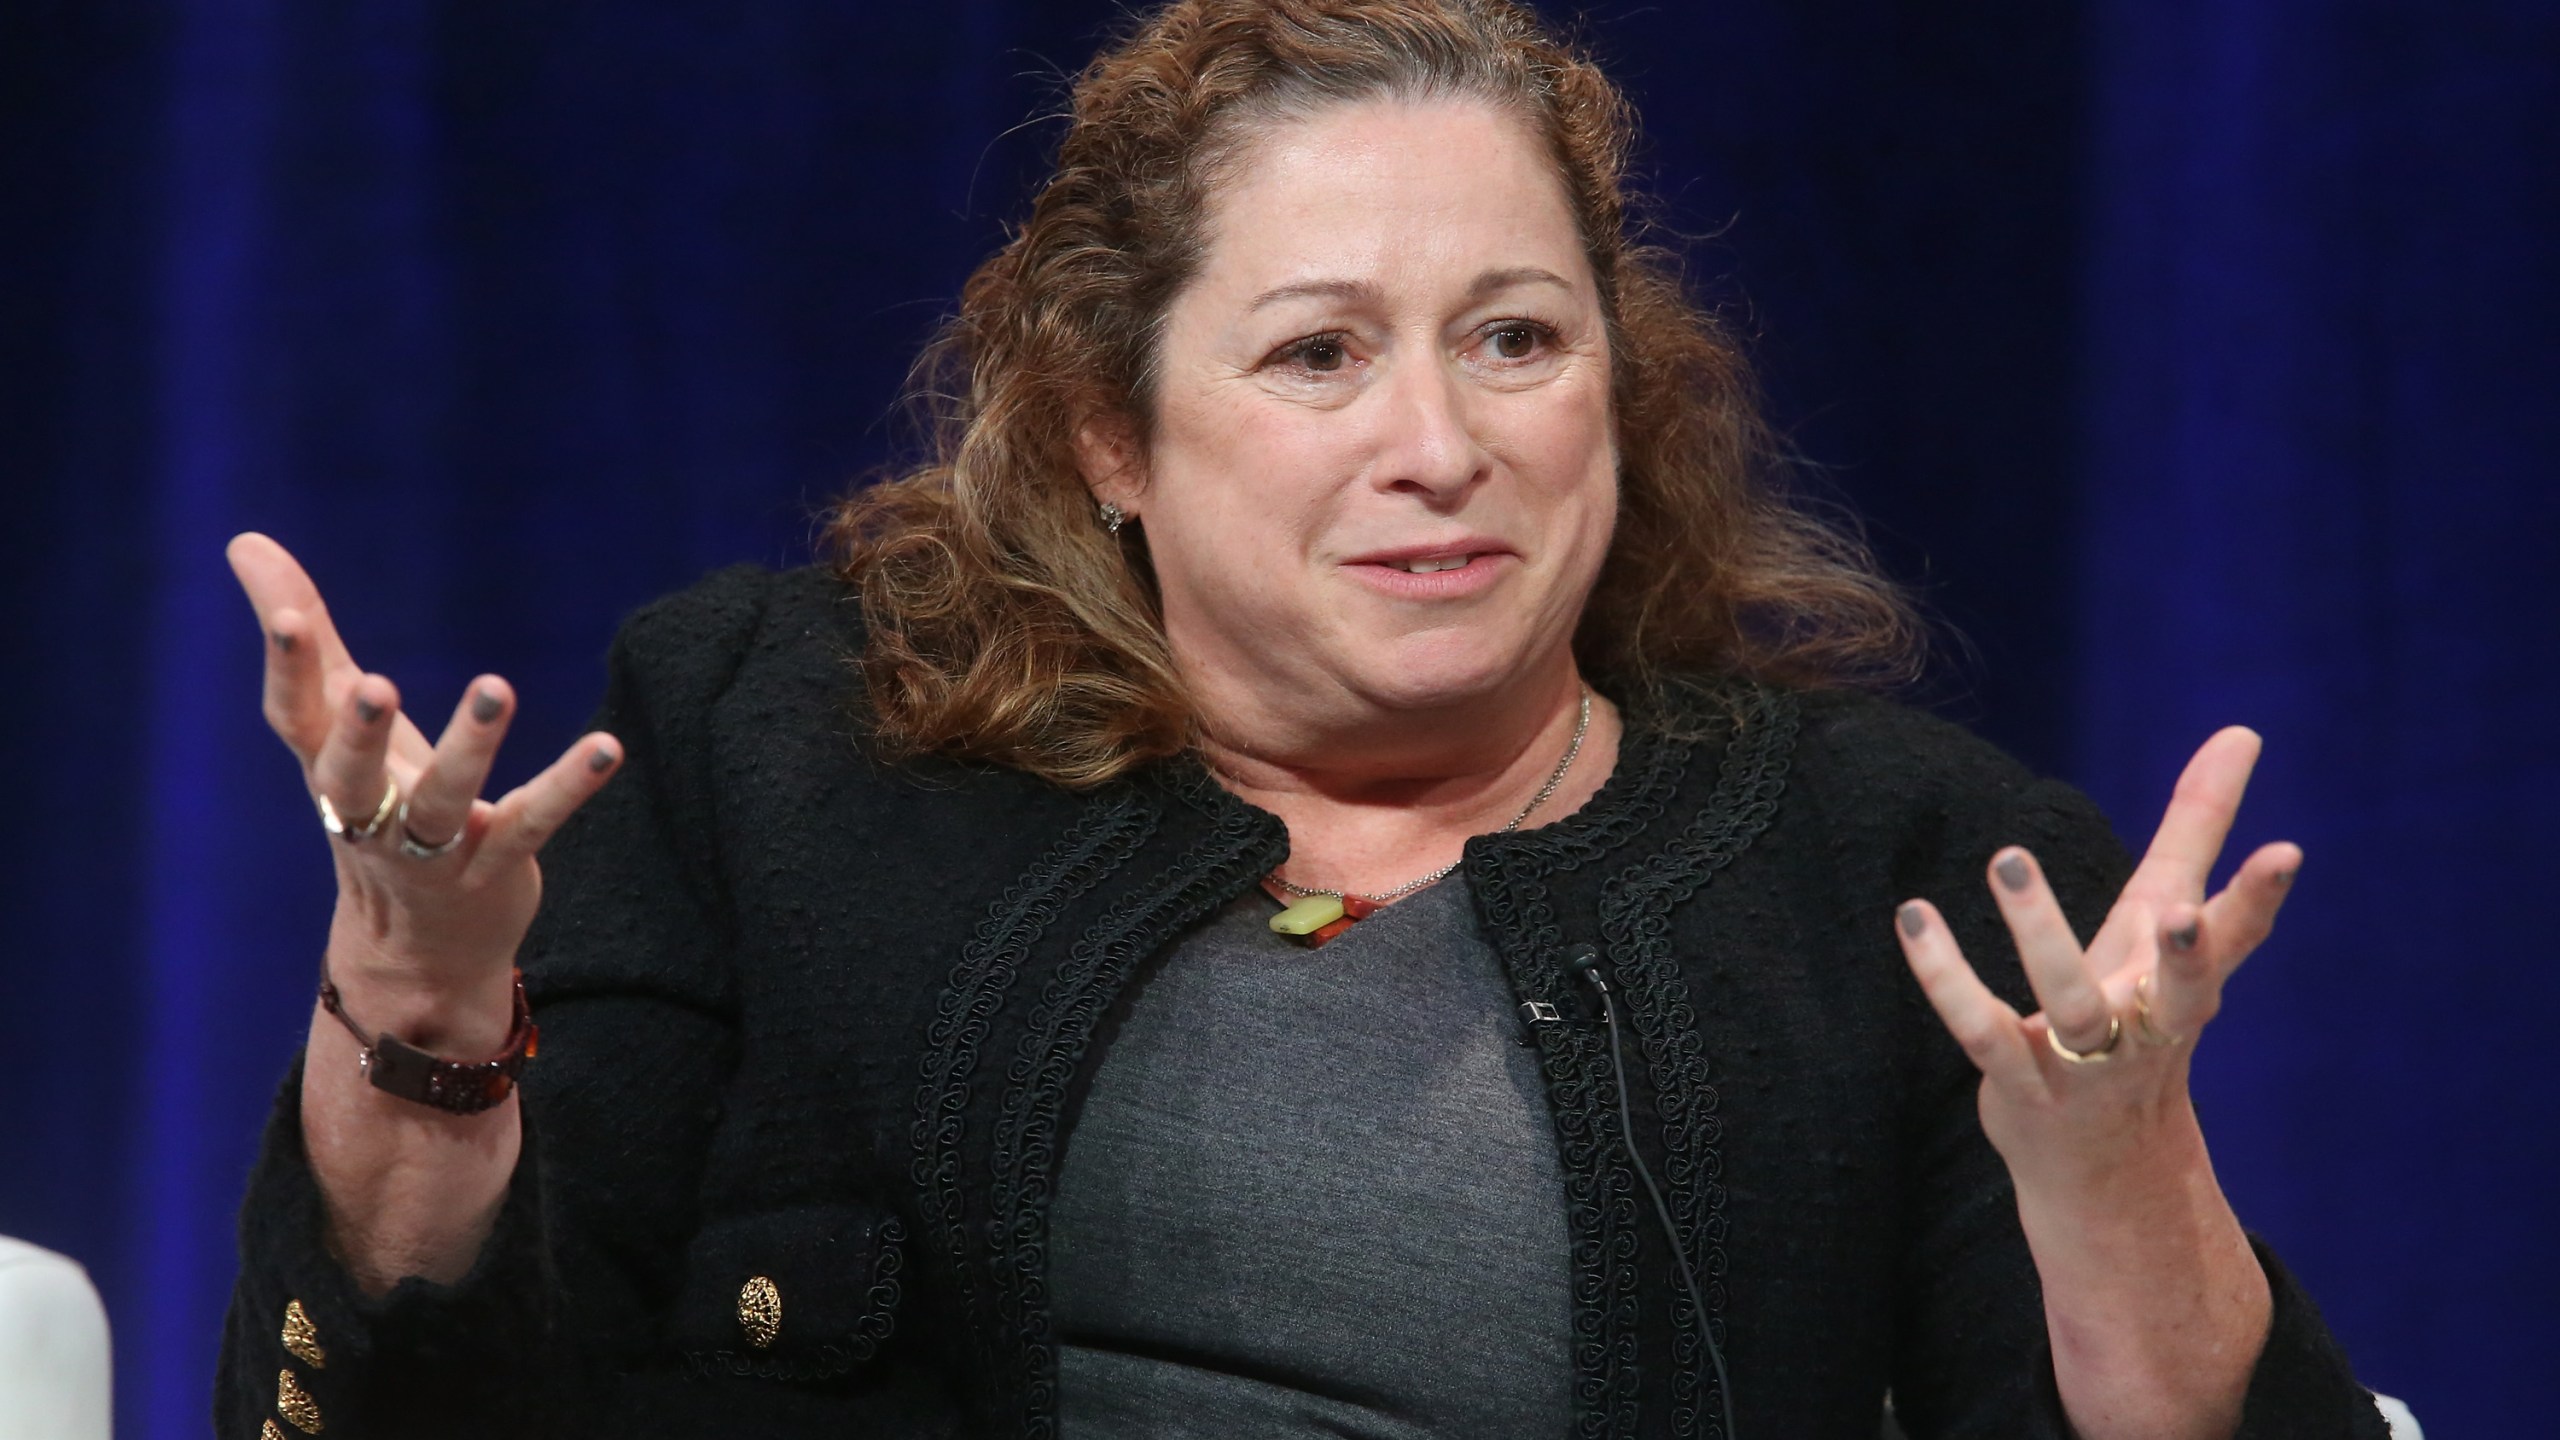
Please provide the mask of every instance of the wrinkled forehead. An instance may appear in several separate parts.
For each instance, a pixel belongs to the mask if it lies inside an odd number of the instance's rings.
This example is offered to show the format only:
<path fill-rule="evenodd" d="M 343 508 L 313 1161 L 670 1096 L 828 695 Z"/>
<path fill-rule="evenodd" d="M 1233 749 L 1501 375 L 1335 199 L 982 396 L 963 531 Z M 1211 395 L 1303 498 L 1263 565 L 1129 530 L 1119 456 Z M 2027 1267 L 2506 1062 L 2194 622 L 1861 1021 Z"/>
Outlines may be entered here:
<path fill-rule="evenodd" d="M 1250 170 L 1252 150 L 1273 136 L 1333 112 L 1359 108 L 1396 109 L 1464 108 L 1510 117 L 1526 140 L 1547 152 L 1551 163 L 1562 164 L 1545 138 L 1540 123 L 1520 97 L 1493 88 L 1442 79 L 1417 79 L 1339 86 L 1290 82 L 1239 101 L 1215 117 L 1194 153 L 1195 179 L 1210 190 L 1219 189 Z"/>
<path fill-rule="evenodd" d="M 1216 164 L 1216 181 L 1203 197 L 1199 243 L 1185 290 L 1259 292 L 1272 285 L 1328 278 L 1415 286 L 1437 279 L 1462 286 L 1484 268 L 1545 267 L 1589 283 L 1584 238 L 1550 148 L 1531 120 L 1515 108 L 1475 97 L 1387 95 L 1280 112 L 1239 133 Z"/>

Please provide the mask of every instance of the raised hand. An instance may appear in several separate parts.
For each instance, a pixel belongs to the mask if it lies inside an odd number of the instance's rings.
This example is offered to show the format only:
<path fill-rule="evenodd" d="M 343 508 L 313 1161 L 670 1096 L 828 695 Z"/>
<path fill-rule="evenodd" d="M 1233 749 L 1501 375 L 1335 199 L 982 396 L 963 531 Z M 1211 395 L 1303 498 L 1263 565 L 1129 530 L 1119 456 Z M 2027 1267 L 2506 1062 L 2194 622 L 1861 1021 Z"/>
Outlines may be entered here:
<path fill-rule="evenodd" d="M 2183 771 L 2156 836 L 2095 937 L 2083 948 L 2031 853 L 2011 846 L 1992 856 L 1987 881 L 2014 941 L 2040 1010 L 2023 1018 L 1975 975 L 1937 909 L 1924 898 L 1904 903 L 1895 922 L 1908 963 L 1941 1019 L 1983 1076 L 1978 1099 L 1982 1126 L 2014 1180 L 2021 1223 L 2043 1284 L 2056 1381 L 2074 1426 L 2083 1437 L 2231 1435 L 2271 1315 L 2268 1283 L 2215 1180 L 2187 1089 L 2196 1037 L 2219 1010 L 2224 982 L 2267 936 L 2303 856 L 2291 843 L 2264 845 L 2246 860 L 2226 888 L 2208 899 L 2205 891 L 2261 748 L 2258 735 L 2235 726 L 2211 737 Z"/>
<path fill-rule="evenodd" d="M 2268 934 L 2302 856 L 2297 846 L 2275 842 L 2253 853 L 2224 890 L 2207 900 L 2205 890 L 2260 751 L 2259 736 L 2238 726 L 2213 735 L 2186 766 L 2152 844 L 2090 944 L 2082 948 L 2030 852 L 2012 846 L 1992 856 L 1987 878 L 2042 1009 L 2023 1018 L 1979 980 L 1933 906 L 1923 898 L 1904 905 L 1898 923 L 1908 962 L 1944 1022 L 1983 1074 L 1982 1115 L 1986 1132 L 2012 1168 L 2092 1173 L 2140 1159 L 2150 1141 L 2145 1127 L 2182 1112 L 2194 1039 L 2219 1010 L 2223 984 Z"/>
<path fill-rule="evenodd" d="M 331 848 L 340 884 L 331 962 L 362 968 L 371 987 L 484 997 L 503 981 L 541 894 L 537 852 L 552 832 L 607 781 L 620 756 L 612 736 L 586 735 L 541 774 L 494 802 L 478 797 L 515 709 L 511 687 L 494 675 L 474 679 L 434 744 L 402 709 L 399 691 L 388 678 L 359 669 L 309 577 L 280 544 L 255 533 L 237 536 L 226 553 L 267 634 L 264 706 L 268 722 L 301 763 L 309 793 L 338 818 L 341 831 Z"/>
<path fill-rule="evenodd" d="M 473 680 L 435 743 L 403 712 L 395 685 L 357 667 L 309 576 L 283 548 L 263 535 L 242 534 L 226 552 L 266 634 L 264 713 L 296 758 L 330 838 L 339 891 L 324 967 L 367 1039 L 386 1033 L 445 1059 L 474 1063 L 498 1052 L 513 1024 L 512 960 L 541 897 L 537 853 L 552 833 L 609 780 L 622 755 L 613 736 L 587 734 L 538 776 L 493 802 L 479 797 L 515 706 L 512 690 L 495 675 Z M 329 1206 L 333 1246 L 363 1287 L 379 1294 L 409 1274 L 447 1282 L 466 1272 L 487 1234 L 520 1153 L 521 1126 L 514 1093 L 485 1113 L 455 1116 L 368 1087 L 360 1043 L 315 1005 L 301 1089 L 303 1145 Z"/>

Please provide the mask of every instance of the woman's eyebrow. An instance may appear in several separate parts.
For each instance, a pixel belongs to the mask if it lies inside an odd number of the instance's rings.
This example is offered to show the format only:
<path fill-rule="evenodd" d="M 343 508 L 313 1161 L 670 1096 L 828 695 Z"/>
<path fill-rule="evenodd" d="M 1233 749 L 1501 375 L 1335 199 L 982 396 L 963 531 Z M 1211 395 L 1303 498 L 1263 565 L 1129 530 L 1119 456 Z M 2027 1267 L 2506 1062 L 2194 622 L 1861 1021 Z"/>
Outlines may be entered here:
<path fill-rule="evenodd" d="M 1324 298 L 1374 306 L 1383 302 L 1382 291 L 1371 281 L 1348 279 L 1314 279 L 1288 283 L 1257 294 L 1247 308 L 1250 313 L 1295 298 Z M 1526 266 L 1489 270 L 1476 277 L 1468 287 L 1466 300 L 1473 304 L 1501 291 L 1523 285 L 1549 285 L 1571 292 L 1573 285 L 1563 277 L 1542 267 Z"/>
<path fill-rule="evenodd" d="M 1322 298 L 1348 301 L 1357 304 L 1376 305 L 1382 301 L 1381 290 L 1371 282 L 1348 279 L 1326 279 L 1294 282 L 1267 290 L 1256 296 L 1247 311 L 1258 311 L 1271 305 L 1298 298 Z"/>
<path fill-rule="evenodd" d="M 1563 277 L 1541 267 L 1525 266 L 1485 271 L 1469 286 L 1468 299 L 1472 304 L 1504 290 L 1524 285 L 1550 285 L 1570 292 L 1575 287 Z"/>

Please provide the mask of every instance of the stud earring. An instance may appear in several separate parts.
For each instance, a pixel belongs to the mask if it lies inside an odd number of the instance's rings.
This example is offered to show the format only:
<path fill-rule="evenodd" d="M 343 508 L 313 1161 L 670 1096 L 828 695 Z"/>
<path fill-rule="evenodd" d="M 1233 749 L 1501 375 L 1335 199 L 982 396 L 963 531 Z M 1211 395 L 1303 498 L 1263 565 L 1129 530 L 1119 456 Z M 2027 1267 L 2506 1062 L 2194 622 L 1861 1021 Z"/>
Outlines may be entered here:
<path fill-rule="evenodd" d="M 1114 502 L 1104 501 L 1099 504 L 1099 514 L 1107 534 L 1115 536 L 1120 532 L 1127 518 L 1124 511 Z"/>

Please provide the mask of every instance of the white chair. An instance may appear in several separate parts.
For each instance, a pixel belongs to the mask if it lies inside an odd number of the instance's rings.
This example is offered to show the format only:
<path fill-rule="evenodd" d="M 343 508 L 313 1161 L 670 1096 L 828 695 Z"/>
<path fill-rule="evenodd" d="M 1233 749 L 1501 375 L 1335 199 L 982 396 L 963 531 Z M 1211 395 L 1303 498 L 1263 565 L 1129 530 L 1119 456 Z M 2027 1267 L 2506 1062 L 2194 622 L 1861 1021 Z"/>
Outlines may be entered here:
<path fill-rule="evenodd" d="M 111 1336 L 104 1308 L 83 1267 L 66 1257 L 16 1239 L 0 1236 L 0 1440 L 111 1440 Z"/>
<path fill-rule="evenodd" d="M 2377 1393 L 2373 1396 L 2377 1406 L 2388 1423 L 2392 1440 L 2425 1440 L 2418 1422 L 2406 1404 L 2395 1398 Z"/>

